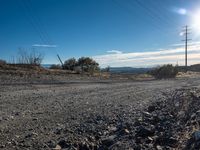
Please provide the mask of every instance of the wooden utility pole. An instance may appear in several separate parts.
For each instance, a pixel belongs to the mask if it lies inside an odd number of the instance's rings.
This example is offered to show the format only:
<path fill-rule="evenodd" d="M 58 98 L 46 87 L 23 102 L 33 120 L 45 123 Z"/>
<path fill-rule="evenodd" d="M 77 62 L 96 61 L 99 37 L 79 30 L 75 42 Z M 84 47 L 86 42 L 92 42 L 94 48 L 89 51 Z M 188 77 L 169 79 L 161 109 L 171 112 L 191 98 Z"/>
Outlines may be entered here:
<path fill-rule="evenodd" d="M 63 69 L 64 67 L 64 65 L 59 55 L 57 53 L 57 56 L 62 66 Z"/>

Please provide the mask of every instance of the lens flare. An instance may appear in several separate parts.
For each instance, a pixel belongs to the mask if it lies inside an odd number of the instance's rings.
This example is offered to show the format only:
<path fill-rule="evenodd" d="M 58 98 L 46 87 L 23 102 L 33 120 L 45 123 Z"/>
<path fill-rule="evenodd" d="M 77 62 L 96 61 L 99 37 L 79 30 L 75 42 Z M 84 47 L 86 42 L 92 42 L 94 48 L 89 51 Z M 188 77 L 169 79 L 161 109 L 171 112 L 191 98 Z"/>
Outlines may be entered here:
<path fill-rule="evenodd" d="M 193 20 L 192 27 L 194 28 L 195 32 L 198 32 L 196 33 L 200 34 L 200 10 L 198 11 L 193 15 L 192 20 Z"/>

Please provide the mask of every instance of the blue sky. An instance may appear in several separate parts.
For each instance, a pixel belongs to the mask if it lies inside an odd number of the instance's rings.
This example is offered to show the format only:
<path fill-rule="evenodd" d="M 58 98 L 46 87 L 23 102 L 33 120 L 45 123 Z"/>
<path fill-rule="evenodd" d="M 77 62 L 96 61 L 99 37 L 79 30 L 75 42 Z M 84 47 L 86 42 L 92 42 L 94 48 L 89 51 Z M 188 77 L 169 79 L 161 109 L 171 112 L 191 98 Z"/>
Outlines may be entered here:
<path fill-rule="evenodd" d="M 189 48 L 189 64 L 199 63 L 198 58 L 200 58 L 199 46 L 200 36 L 200 27 L 194 27 L 199 25 L 198 16 L 200 16 L 200 0 L 189 1 L 183 0 L 0 0 L 0 58 L 10 61 L 12 57 L 16 57 L 19 48 L 30 50 L 34 48 L 45 55 L 43 63 L 59 63 L 56 54 L 59 54 L 63 60 L 73 57 L 77 58 L 83 56 L 90 56 L 99 62 L 102 67 L 109 65 L 112 66 L 122 66 L 145 67 L 168 63 L 176 63 L 183 64 L 184 56 L 184 45 L 181 45 L 181 41 L 184 37 L 180 35 L 183 26 L 188 25 L 192 28 L 190 36 L 194 41 Z"/>

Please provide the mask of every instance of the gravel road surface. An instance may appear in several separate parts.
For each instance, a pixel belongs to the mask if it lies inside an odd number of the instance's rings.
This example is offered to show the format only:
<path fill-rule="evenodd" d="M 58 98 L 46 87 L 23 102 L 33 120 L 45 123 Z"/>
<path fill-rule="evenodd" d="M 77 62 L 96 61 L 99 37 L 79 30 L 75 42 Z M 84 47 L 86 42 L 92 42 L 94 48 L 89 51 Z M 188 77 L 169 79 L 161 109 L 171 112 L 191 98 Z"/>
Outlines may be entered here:
<path fill-rule="evenodd" d="M 12 79 L 5 77 L 0 77 L 0 149 L 5 150 L 20 150 L 27 149 L 31 150 L 42 149 L 113 149 L 136 149 L 135 144 L 135 140 L 130 138 L 126 138 L 126 136 L 135 134 L 135 132 L 131 131 L 131 127 L 124 127 L 128 124 L 129 126 L 134 125 L 135 119 L 141 115 L 141 111 L 145 110 L 150 105 L 165 98 L 166 94 L 177 89 L 190 88 L 194 87 L 199 88 L 200 82 L 200 78 L 177 79 L 173 80 L 131 81 L 93 80 L 84 79 L 77 80 L 54 78 L 49 78 L 45 80 L 42 78 L 35 78 L 31 79 L 27 78 L 19 77 Z M 122 130 L 119 132 L 116 130 Z"/>

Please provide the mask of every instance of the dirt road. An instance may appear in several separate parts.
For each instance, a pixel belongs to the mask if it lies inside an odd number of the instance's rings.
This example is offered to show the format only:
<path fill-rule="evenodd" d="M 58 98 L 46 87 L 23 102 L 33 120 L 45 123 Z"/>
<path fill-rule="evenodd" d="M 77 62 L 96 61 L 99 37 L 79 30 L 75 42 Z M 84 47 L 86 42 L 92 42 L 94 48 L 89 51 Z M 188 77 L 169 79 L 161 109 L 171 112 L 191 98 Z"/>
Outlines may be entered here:
<path fill-rule="evenodd" d="M 198 87 L 200 82 L 200 78 L 152 81 L 144 81 L 136 82 L 132 81 L 90 80 L 61 80 L 52 78 L 47 80 L 40 79 L 24 80 L 20 77 L 17 79 L 11 81 L 7 81 L 2 76 L 0 84 L 0 149 L 10 150 L 19 149 L 29 149 L 33 150 L 40 149 L 49 149 L 56 148 L 56 144 L 58 149 L 62 148 L 71 149 L 106 149 L 100 146 L 103 145 L 107 145 L 111 150 L 113 144 L 109 144 L 109 140 L 114 139 L 112 132 L 127 123 L 132 124 L 135 122 L 135 118 L 140 115 L 141 110 L 146 109 L 148 105 L 165 97 L 164 93 L 172 91 L 176 89 Z M 125 140 L 121 139 L 120 142 L 123 149 L 129 149 L 131 146 L 132 140 Z M 85 143 L 90 143 L 90 145 L 84 144 Z M 127 133 L 132 132 L 126 130 Z M 81 141 L 82 145 L 79 144 Z"/>

